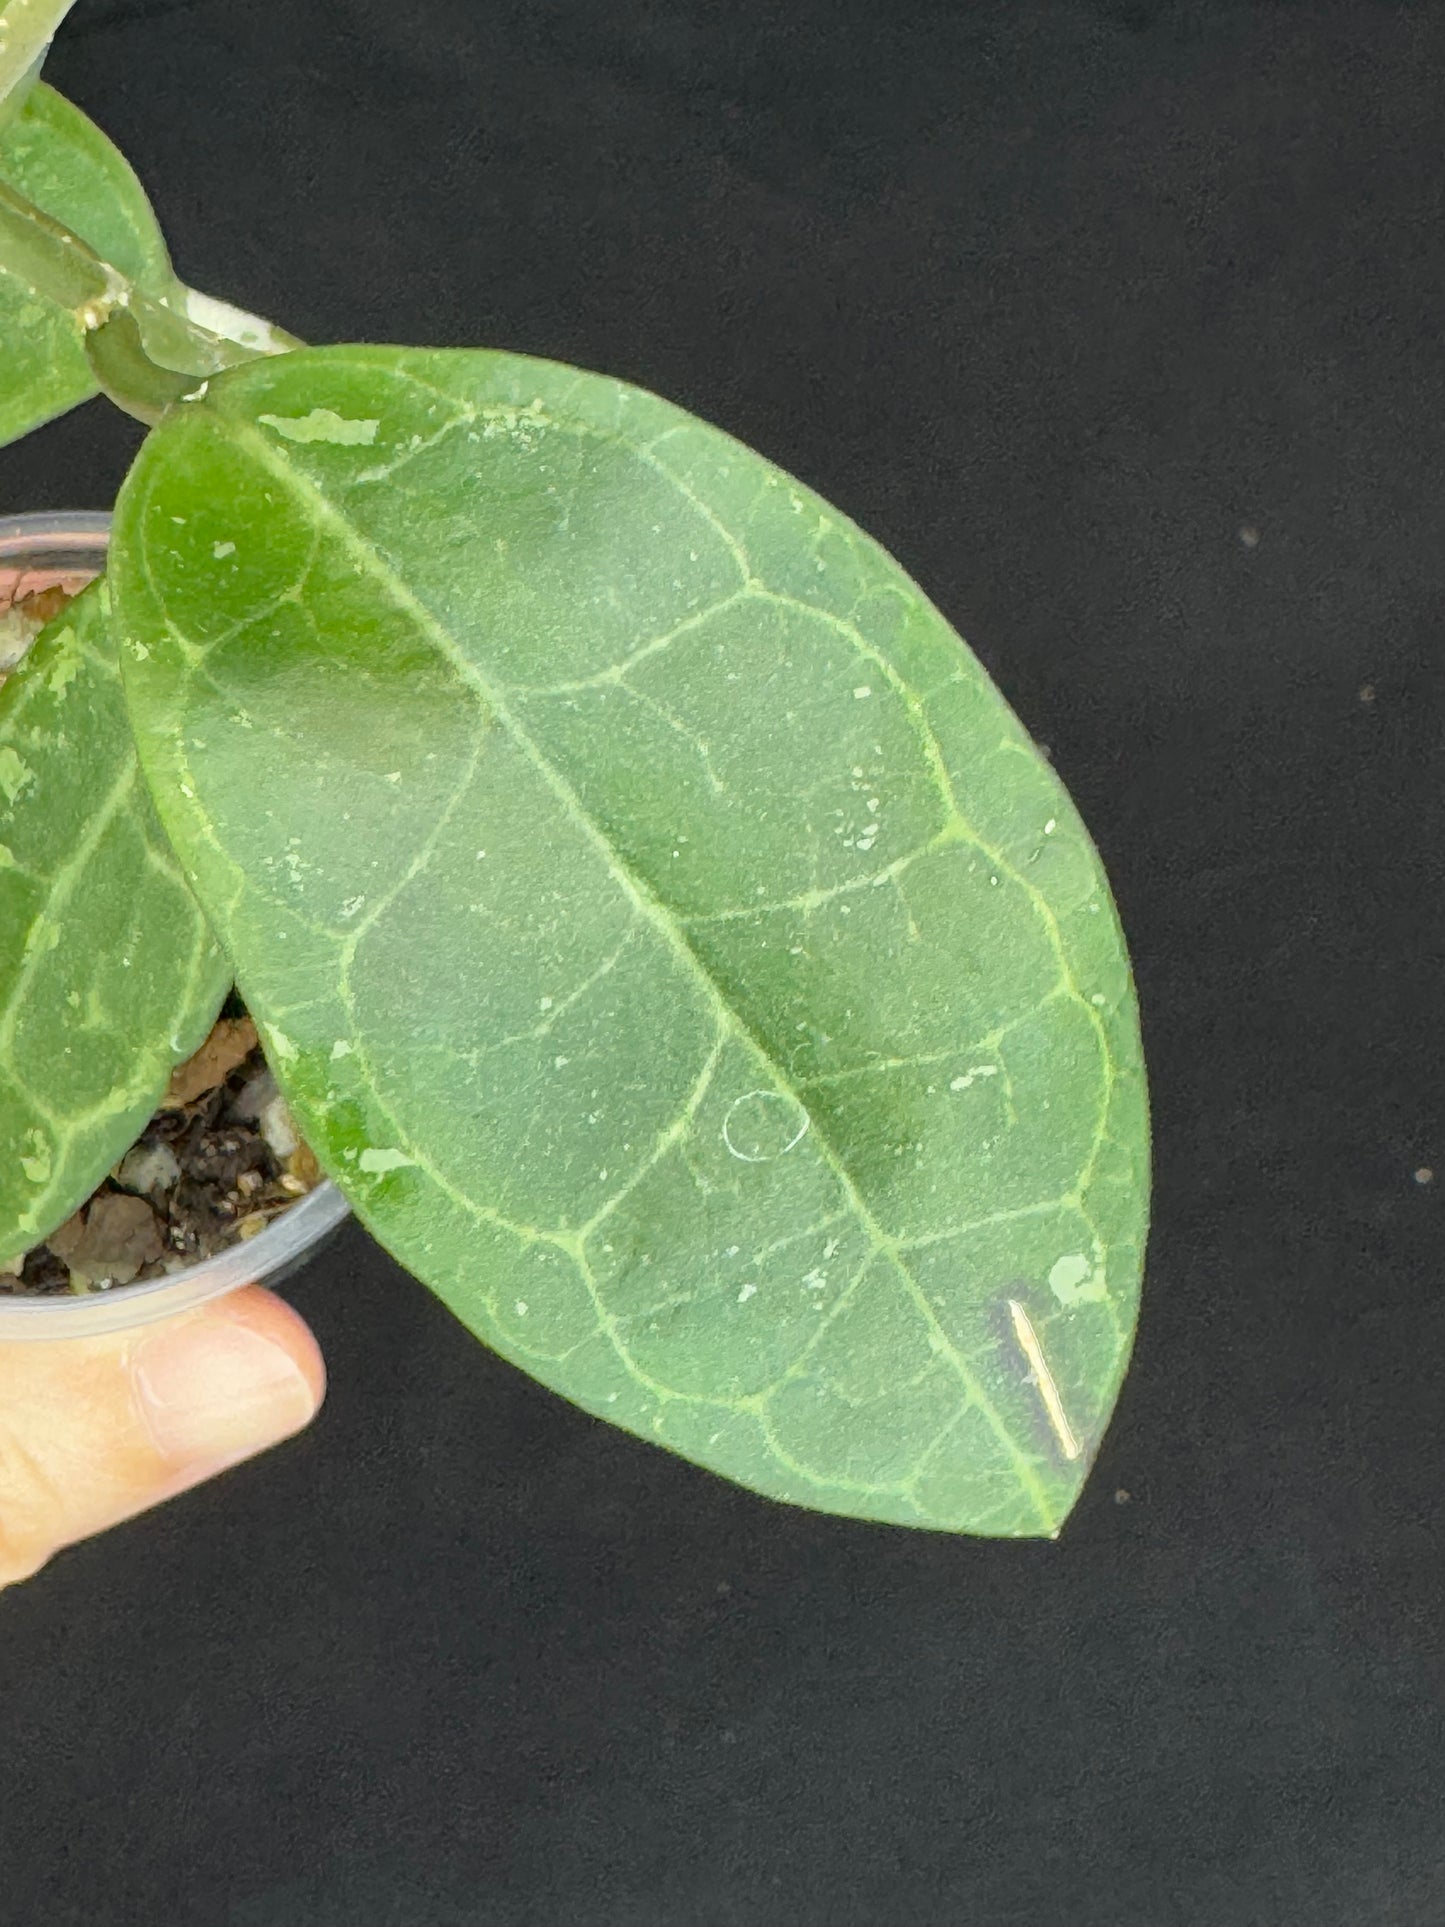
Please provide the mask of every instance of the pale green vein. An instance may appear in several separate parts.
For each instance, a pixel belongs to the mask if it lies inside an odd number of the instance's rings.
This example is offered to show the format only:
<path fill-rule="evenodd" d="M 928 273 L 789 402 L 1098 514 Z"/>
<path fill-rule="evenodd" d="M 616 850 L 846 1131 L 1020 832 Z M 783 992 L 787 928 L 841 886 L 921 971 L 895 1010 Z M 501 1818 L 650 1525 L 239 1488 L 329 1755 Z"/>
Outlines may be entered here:
<path fill-rule="evenodd" d="M 552 1008 L 533 1025 L 525 1030 L 504 1035 L 466 1060 L 474 1066 L 485 1058 L 520 1044 L 540 1041 L 551 1034 L 559 1023 L 616 970 L 637 934 L 639 924 L 632 918 L 619 942 L 575 988 L 555 1000 Z"/>
<path fill-rule="evenodd" d="M 1084 1216 L 1077 1194 L 1072 1191 L 1063 1196 L 1005 1209 L 928 1232 L 907 1235 L 898 1239 L 899 1248 L 911 1252 L 963 1238 L 995 1225 L 1028 1220 L 1070 1210 Z"/>
<path fill-rule="evenodd" d="M 697 610 L 665 632 L 643 643 L 626 657 L 587 676 L 543 685 L 509 682 L 503 685 L 509 694 L 532 699 L 549 699 L 579 693 L 592 692 L 619 685 L 626 686 L 625 679 L 641 664 L 665 652 L 680 638 L 704 626 L 747 599 L 750 591 L 745 586 Z M 629 687 L 627 692 L 639 698 L 641 693 Z"/>
<path fill-rule="evenodd" d="M 741 574 L 744 587 L 752 589 L 758 586 L 746 547 L 737 535 L 725 525 L 711 506 L 682 478 L 657 459 L 650 446 L 636 444 L 619 435 L 615 438 L 628 448 L 672 486 L 689 504 L 704 522 L 710 526 L 732 556 Z M 578 431 L 585 434 L 589 432 L 586 423 L 578 423 Z"/>
<path fill-rule="evenodd" d="M 575 1233 L 579 1246 L 585 1246 L 608 1221 L 638 1186 L 660 1163 L 689 1130 L 706 1095 L 725 1046 L 725 1040 L 720 1034 L 715 1040 L 691 1091 L 678 1114 L 660 1133 L 651 1150 L 624 1184 Z"/>
<path fill-rule="evenodd" d="M 695 912 L 671 911 L 680 926 L 691 929 L 733 922 L 748 922 L 769 914 L 790 913 L 811 916 L 841 898 L 893 884 L 920 860 L 948 847 L 961 847 L 968 841 L 957 826 L 947 825 L 924 845 L 900 854 L 880 870 L 845 879 L 833 885 L 813 887 L 784 898 L 758 898 L 752 904 L 732 905 L 713 911 Z"/>
<path fill-rule="evenodd" d="M 447 421 L 429 436 L 413 438 L 406 448 L 389 463 L 364 469 L 351 478 L 353 486 L 368 486 L 393 481 L 402 470 L 416 460 L 440 447 L 457 429 L 470 427 L 478 418 L 475 409 L 467 407 Z"/>

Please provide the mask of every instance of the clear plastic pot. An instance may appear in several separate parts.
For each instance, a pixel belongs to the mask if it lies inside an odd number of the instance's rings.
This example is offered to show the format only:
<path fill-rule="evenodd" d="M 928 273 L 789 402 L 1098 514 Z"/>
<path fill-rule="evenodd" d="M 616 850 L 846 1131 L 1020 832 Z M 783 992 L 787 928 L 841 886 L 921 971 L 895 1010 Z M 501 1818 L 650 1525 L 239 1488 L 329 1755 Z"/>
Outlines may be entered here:
<path fill-rule="evenodd" d="M 324 1182 L 253 1238 L 196 1265 L 154 1281 L 80 1295 L 0 1296 L 0 1341 L 92 1336 L 143 1325 L 196 1306 L 250 1282 L 276 1284 L 295 1271 L 350 1214 L 336 1187 Z M 103 567 L 110 520 L 105 513 L 84 511 L 0 517 L 0 605 L 36 590 L 61 584 L 74 594 L 92 580 Z"/>

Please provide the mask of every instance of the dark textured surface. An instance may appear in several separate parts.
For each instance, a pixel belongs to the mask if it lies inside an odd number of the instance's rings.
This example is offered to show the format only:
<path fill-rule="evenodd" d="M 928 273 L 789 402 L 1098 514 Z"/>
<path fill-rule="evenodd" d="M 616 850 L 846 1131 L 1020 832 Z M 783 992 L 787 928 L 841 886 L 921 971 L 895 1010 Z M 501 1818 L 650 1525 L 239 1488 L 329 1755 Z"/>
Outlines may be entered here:
<path fill-rule="evenodd" d="M 329 1354 L 332 1400 L 307 1440 L 59 1563 L 0 1605 L 0 1922 L 5 1927 L 1324 1927 L 1434 1927 L 1445 1915 L 1442 1716 L 1441 803 L 1445 591 L 1439 114 L 1445 6 L 928 3 L 383 0 L 83 0 L 51 73 L 122 142 L 152 189 L 184 272 L 312 337 L 502 343 L 631 376 L 717 420 L 824 491 L 894 549 L 971 639 L 1069 782 L 1109 862 L 1136 955 L 1156 1097 L 1157 1219 L 1137 1361 L 1089 1493 L 1057 1545 L 953 1542 L 777 1511 L 580 1417 L 489 1357 L 354 1234 L 295 1287 Z M 134 438 L 95 407 L 0 459 L 0 509 L 105 504 Z"/>

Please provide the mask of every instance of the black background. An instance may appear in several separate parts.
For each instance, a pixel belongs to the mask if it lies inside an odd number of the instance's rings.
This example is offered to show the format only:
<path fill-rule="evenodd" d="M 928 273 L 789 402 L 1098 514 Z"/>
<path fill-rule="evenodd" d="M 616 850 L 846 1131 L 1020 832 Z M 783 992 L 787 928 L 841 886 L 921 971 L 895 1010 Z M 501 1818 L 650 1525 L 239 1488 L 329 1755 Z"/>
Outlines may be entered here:
<path fill-rule="evenodd" d="M 1108 861 L 1138 966 L 1158 1128 L 1156 1218 L 1137 1359 L 1089 1491 L 1056 1545 L 953 1541 L 775 1509 L 579 1415 L 491 1357 L 354 1232 L 294 1287 L 330 1358 L 331 1402 L 306 1440 L 58 1563 L 0 1604 L 0 1921 L 27 1927 L 1380 1927 L 1445 1921 L 1440 1549 L 1445 1316 L 1440 1233 L 1442 625 L 1445 621 L 1441 203 L 1445 9 L 1437 5 L 929 4 L 927 0 L 527 0 L 81 0 L 50 73 L 119 140 L 152 190 L 183 273 L 311 338 L 502 344 L 630 376 L 729 428 L 829 495 L 893 549 L 971 640 L 1070 785 Z M 107 505 L 136 437 L 97 404 L 0 457 L 0 509 Z"/>

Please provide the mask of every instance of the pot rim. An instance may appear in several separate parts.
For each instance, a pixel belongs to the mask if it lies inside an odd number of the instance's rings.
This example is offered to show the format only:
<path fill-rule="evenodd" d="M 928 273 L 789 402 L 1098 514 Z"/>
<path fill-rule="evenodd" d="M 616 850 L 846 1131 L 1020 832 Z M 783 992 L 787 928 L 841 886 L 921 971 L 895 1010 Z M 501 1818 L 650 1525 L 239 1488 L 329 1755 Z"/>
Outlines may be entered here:
<path fill-rule="evenodd" d="M 45 544 L 69 550 L 76 549 L 104 552 L 113 518 L 109 511 L 77 510 L 68 512 L 34 511 L 0 516 L 0 560 Z"/>
<path fill-rule="evenodd" d="M 234 1244 L 207 1260 L 151 1281 L 82 1294 L 0 1296 L 0 1342 L 86 1337 L 132 1329 L 193 1308 L 249 1283 L 276 1284 L 296 1270 L 351 1214 L 343 1195 L 326 1180 L 247 1242 Z M 101 564 L 112 520 L 106 511 L 45 512 L 0 516 L 0 569 L 32 560 L 36 575 L 76 574 L 89 562 Z"/>

